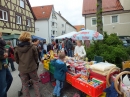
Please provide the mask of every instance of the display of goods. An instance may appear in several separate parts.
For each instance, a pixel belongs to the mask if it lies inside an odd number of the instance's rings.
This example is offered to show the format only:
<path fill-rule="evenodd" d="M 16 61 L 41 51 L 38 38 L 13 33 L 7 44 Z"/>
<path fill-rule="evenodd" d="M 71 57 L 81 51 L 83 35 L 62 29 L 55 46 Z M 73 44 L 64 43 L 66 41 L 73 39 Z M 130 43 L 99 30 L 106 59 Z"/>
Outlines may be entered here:
<path fill-rule="evenodd" d="M 100 96 L 103 92 L 103 91 L 106 87 L 106 82 L 102 81 L 99 80 L 94 78 L 91 80 L 84 80 L 80 78 L 80 76 L 76 77 L 73 77 L 72 80 L 72 86 L 78 89 L 83 92 L 92 97 L 96 97 Z"/>
<path fill-rule="evenodd" d="M 43 67 L 47 70 L 49 70 L 49 65 L 50 61 L 48 60 L 44 60 L 43 63 Z"/>
<path fill-rule="evenodd" d="M 80 78 L 85 81 L 88 81 L 88 77 L 84 75 L 81 75 Z"/>
<path fill-rule="evenodd" d="M 106 76 L 96 73 L 91 70 L 90 72 L 90 76 L 92 76 L 103 81 L 106 81 Z"/>
<path fill-rule="evenodd" d="M 70 66 L 70 70 L 72 73 L 76 73 L 75 70 L 75 66 L 73 65 Z"/>
<path fill-rule="evenodd" d="M 72 78 L 75 77 L 79 76 L 79 74 L 73 73 L 70 71 L 69 70 L 66 74 L 66 81 L 71 84 L 72 84 Z"/>
<path fill-rule="evenodd" d="M 40 75 L 40 79 L 43 84 L 44 84 L 50 81 L 50 76 L 49 72 L 45 72 L 41 74 Z"/>
<path fill-rule="evenodd" d="M 53 74 L 54 74 L 55 68 L 50 62 L 49 64 L 49 71 Z"/>
<path fill-rule="evenodd" d="M 81 73 L 81 70 L 85 67 L 83 66 L 79 66 L 75 67 L 76 74 L 77 73 Z"/>

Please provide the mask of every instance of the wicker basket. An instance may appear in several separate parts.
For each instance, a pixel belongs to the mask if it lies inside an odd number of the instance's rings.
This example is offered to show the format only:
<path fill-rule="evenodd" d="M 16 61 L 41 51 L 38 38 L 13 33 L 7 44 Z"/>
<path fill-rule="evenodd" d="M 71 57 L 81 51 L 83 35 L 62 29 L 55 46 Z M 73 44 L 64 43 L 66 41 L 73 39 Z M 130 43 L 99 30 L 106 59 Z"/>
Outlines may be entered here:
<path fill-rule="evenodd" d="M 126 97 L 125 93 L 123 92 L 121 92 L 121 86 L 122 82 L 121 84 L 121 79 L 120 79 L 122 75 L 126 74 L 130 74 L 130 72 L 129 71 L 126 71 L 122 72 L 116 76 L 114 83 L 115 88 L 118 93 L 120 96 L 121 97 Z"/>
<path fill-rule="evenodd" d="M 111 74 L 116 72 L 117 70 L 117 73 L 120 73 L 120 68 L 117 67 L 113 67 L 113 68 L 109 70 L 107 76 L 106 75 L 107 86 L 110 87 L 110 78 Z"/>

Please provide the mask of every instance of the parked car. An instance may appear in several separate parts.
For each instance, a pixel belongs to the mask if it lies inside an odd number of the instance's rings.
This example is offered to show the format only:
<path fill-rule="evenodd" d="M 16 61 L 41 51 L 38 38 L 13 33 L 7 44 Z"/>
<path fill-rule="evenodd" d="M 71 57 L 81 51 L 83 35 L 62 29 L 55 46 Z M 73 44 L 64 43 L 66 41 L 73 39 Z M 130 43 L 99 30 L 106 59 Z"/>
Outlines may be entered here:
<path fill-rule="evenodd" d="M 126 47 L 130 46 L 130 43 L 126 40 L 122 40 L 124 48 L 125 47 Z"/>

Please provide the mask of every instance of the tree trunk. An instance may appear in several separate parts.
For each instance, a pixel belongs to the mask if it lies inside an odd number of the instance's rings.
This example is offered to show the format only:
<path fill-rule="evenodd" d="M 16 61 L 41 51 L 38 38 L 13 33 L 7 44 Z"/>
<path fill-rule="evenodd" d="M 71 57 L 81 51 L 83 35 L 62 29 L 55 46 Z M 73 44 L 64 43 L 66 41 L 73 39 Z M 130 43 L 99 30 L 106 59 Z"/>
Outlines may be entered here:
<path fill-rule="evenodd" d="M 96 12 L 97 16 L 97 31 L 102 34 L 103 34 L 103 29 L 102 16 L 102 0 L 97 0 L 97 14 Z"/>

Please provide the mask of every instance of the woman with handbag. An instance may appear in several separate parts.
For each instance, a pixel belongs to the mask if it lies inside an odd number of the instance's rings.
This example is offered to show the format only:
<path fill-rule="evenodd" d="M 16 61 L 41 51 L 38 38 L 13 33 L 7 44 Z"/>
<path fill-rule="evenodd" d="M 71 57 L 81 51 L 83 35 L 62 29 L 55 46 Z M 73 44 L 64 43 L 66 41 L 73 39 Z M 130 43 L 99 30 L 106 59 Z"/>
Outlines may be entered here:
<path fill-rule="evenodd" d="M 14 51 L 12 45 L 11 47 L 11 43 L 12 42 L 8 41 L 6 47 L 5 45 L 6 50 L 8 53 L 8 65 L 10 63 L 12 71 L 15 71 L 16 70 L 14 66 Z"/>

